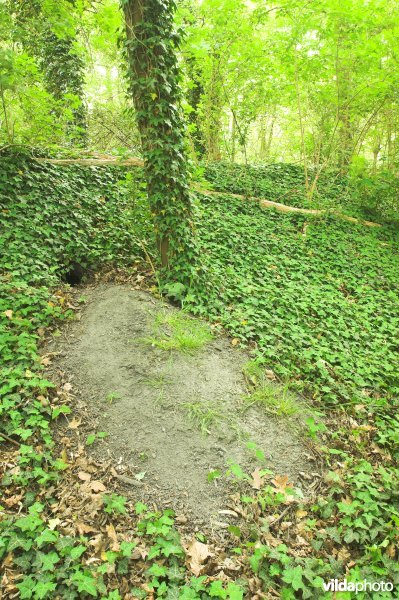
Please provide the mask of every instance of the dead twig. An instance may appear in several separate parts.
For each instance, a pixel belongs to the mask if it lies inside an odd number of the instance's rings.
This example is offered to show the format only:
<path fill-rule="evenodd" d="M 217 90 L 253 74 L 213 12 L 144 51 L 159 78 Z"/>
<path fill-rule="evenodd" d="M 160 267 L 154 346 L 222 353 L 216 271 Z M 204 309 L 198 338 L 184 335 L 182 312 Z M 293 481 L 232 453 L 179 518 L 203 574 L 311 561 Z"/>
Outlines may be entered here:
<path fill-rule="evenodd" d="M 18 442 L 10 437 L 4 433 L 0 432 L 0 437 L 1 437 L 11 443 L 15 445 L 19 448 L 20 446 L 19 442 Z"/>

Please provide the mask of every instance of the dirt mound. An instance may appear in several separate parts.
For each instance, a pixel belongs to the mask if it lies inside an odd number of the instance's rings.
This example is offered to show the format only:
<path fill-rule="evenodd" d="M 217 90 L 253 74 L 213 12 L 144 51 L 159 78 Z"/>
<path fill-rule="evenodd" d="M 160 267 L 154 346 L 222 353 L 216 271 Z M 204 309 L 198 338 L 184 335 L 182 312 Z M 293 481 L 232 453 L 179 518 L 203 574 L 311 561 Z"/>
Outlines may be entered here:
<path fill-rule="evenodd" d="M 217 335 L 201 348 L 190 351 L 168 350 L 173 344 L 166 334 L 160 344 L 154 336 L 154 324 L 180 318 L 180 311 L 155 299 L 150 294 L 119 285 L 103 284 L 98 287 L 82 289 L 82 295 L 88 300 L 80 321 L 66 327 L 50 348 L 61 353 L 52 366 L 66 375 L 87 411 L 97 422 L 97 431 L 107 431 L 107 438 L 93 446 L 93 451 L 103 458 L 111 458 L 116 469 L 127 467 L 131 477 L 136 475 L 134 493 L 138 499 L 151 499 L 160 506 L 169 504 L 179 513 L 189 514 L 195 523 L 217 524 L 222 518 L 219 511 L 227 508 L 229 491 L 222 479 L 209 483 L 207 474 L 215 469 L 225 473 L 229 460 L 251 469 L 255 464 L 247 443 L 252 441 L 264 452 L 267 459 L 266 467 L 281 475 L 286 475 L 297 481 L 299 472 L 311 470 L 308 453 L 287 419 L 273 419 L 254 406 L 242 412 L 245 385 L 242 370 L 249 357 L 245 353 L 232 347 L 230 341 Z"/>

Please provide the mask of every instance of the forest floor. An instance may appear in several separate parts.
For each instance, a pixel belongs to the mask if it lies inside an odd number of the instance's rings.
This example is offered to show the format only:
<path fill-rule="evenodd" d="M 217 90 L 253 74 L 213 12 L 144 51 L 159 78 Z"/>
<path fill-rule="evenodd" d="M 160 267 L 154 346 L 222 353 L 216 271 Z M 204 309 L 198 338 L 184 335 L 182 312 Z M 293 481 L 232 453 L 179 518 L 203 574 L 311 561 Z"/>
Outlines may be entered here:
<path fill-rule="evenodd" d="M 142 260 L 155 241 L 140 169 L 51 165 L 12 155 L 0 165 L 3 192 L 0 249 L 1 468 L 0 551 L 3 598 L 103 598 L 107 600 L 168 598 L 181 600 L 294 598 L 332 599 L 323 586 L 334 579 L 356 582 L 382 580 L 398 586 L 399 381 L 398 376 L 399 275 L 398 230 L 394 223 L 371 228 L 336 217 L 262 210 L 257 201 L 245 201 L 233 194 L 267 198 L 309 208 L 301 194 L 286 196 L 293 187 L 300 189 L 300 174 L 290 164 L 261 168 L 219 165 L 207 169 L 206 177 L 221 194 L 197 195 L 194 205 L 197 236 L 205 282 L 181 299 L 189 313 L 161 303 L 152 266 Z M 326 178 L 321 208 L 343 210 L 342 188 Z M 84 265 L 97 283 L 72 289 L 64 284 L 75 262 Z M 360 208 L 352 211 L 355 218 L 368 217 Z"/>
<path fill-rule="evenodd" d="M 245 404 L 247 387 L 243 372 L 250 355 L 233 346 L 227 337 L 219 334 L 212 335 L 208 325 L 186 316 L 181 311 L 143 291 L 137 291 L 130 286 L 110 283 L 81 287 L 77 293 L 85 304 L 80 319 L 64 326 L 44 350 L 54 356 L 48 374 L 51 379 L 70 386 L 77 403 L 77 413 L 86 413 L 80 434 L 104 431 L 108 436 L 92 444 L 90 453 L 98 460 L 109 460 L 125 485 L 124 493 L 144 502 L 154 502 L 161 508 L 173 507 L 181 521 L 209 532 L 226 528 L 232 520 L 232 502 L 230 496 L 235 490 L 225 479 L 208 481 L 208 473 L 226 471 L 229 463 L 238 463 L 248 472 L 254 472 L 258 463 L 247 447 L 254 444 L 265 453 L 268 468 L 295 483 L 312 479 L 310 473 L 315 470 L 313 457 L 299 434 L 298 415 L 283 418 L 268 416 L 261 407 Z M 198 347 L 189 348 L 185 342 L 176 344 L 176 324 L 181 329 L 177 332 L 178 342 L 182 340 L 181 323 L 191 326 L 191 340 L 198 341 Z"/>

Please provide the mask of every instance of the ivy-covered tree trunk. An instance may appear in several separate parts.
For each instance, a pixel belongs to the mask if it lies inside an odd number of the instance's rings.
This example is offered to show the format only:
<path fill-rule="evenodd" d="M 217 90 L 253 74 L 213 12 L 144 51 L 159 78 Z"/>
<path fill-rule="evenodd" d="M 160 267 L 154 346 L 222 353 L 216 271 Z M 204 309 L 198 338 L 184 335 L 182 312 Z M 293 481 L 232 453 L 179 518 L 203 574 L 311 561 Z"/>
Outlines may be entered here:
<path fill-rule="evenodd" d="M 67 108 L 70 115 L 67 124 L 66 137 L 71 145 L 86 145 L 87 139 L 87 112 L 84 100 L 84 62 L 75 49 L 77 34 L 65 33 L 56 35 L 53 29 L 54 25 L 44 10 L 44 3 L 38 0 L 9 0 L 9 10 L 14 16 L 16 25 L 14 34 L 16 45 L 21 44 L 24 49 L 35 58 L 43 74 L 43 81 L 45 89 L 57 102 L 59 107 L 54 110 L 56 117 L 60 117 Z M 75 0 L 64 0 L 72 12 L 75 7 Z M 49 10 L 50 4 L 45 8 Z"/>
<path fill-rule="evenodd" d="M 172 0 L 122 0 L 126 26 L 126 47 L 131 87 L 142 145 L 148 194 L 162 266 L 164 273 L 173 274 L 173 279 L 185 284 L 192 274 L 195 252 L 192 225 L 192 210 L 188 182 L 184 127 L 180 107 L 179 74 L 175 50 L 178 44 L 178 37 L 174 29 L 173 15 L 176 3 Z"/>

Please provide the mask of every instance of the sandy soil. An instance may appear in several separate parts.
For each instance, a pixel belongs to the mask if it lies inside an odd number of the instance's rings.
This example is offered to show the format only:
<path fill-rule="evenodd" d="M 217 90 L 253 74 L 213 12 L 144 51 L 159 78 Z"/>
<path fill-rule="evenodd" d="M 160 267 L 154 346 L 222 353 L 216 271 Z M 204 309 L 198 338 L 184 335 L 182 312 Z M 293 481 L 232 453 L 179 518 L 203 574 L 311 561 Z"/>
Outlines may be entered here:
<path fill-rule="evenodd" d="M 309 451 L 301 441 L 292 422 L 267 416 L 262 410 L 254 408 L 242 413 L 245 385 L 242 369 L 249 356 L 232 346 L 227 338 L 218 335 L 202 349 L 192 354 L 161 350 L 142 341 L 153 333 L 154 317 L 161 311 L 177 311 L 173 306 L 163 304 L 147 293 L 133 289 L 127 285 L 102 284 L 97 286 L 82 288 L 81 293 L 87 300 L 81 319 L 66 326 L 59 337 L 54 339 L 48 349 L 60 353 L 52 365 L 53 377 L 60 373 L 72 383 L 74 393 L 96 424 L 97 431 L 107 431 L 107 439 L 93 445 L 92 451 L 103 459 L 111 458 L 116 465 L 126 465 L 130 473 L 139 477 L 134 493 L 144 499 L 155 498 L 158 505 L 170 506 L 196 523 L 217 527 L 228 504 L 228 497 L 232 490 L 223 477 L 209 484 L 207 474 L 212 470 L 226 471 L 228 461 L 233 460 L 250 471 L 258 464 L 247 447 L 248 440 L 254 442 L 265 454 L 267 461 L 265 467 L 298 482 L 299 472 L 309 472 L 314 468 L 309 460 Z M 203 405 L 215 415 L 214 421 L 204 434 L 190 418 L 191 405 Z"/>

